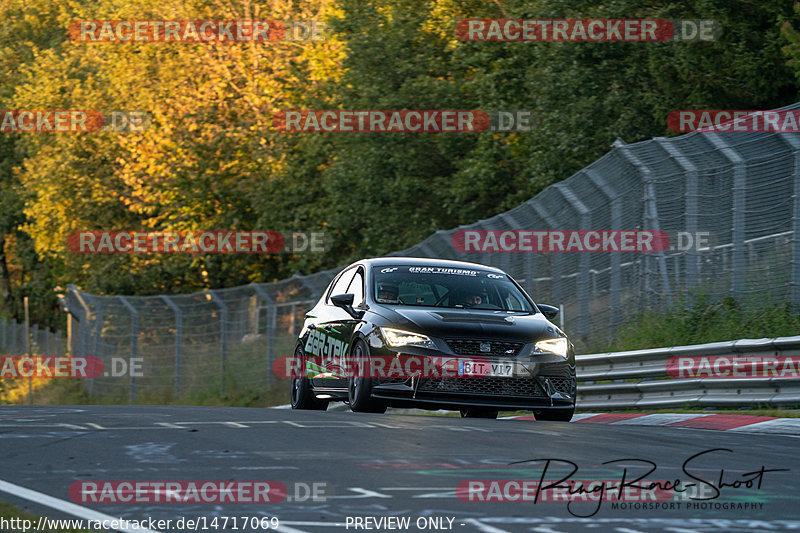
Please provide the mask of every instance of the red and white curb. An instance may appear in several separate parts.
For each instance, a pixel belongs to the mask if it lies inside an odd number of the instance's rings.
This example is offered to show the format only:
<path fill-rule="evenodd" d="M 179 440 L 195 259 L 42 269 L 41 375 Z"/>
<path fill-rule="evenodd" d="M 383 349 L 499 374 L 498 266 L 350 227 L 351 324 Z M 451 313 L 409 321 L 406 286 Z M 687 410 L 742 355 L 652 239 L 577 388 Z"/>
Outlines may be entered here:
<path fill-rule="evenodd" d="M 573 415 L 572 423 L 599 423 L 604 424 L 658 426 L 733 431 L 743 433 L 764 433 L 800 435 L 800 418 L 783 418 L 760 416 L 728 414 L 707 414 L 673 413 L 654 414 L 638 413 L 585 413 Z M 518 416 L 509 418 L 519 420 L 534 420 L 534 416 Z"/>

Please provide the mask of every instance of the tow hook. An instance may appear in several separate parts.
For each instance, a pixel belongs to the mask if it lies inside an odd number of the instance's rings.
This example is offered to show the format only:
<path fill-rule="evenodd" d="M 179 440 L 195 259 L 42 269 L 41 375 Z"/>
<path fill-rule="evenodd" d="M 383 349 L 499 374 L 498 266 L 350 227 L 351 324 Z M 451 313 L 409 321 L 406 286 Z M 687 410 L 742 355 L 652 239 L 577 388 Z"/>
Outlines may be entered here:
<path fill-rule="evenodd" d="M 413 394 L 411 398 L 416 399 L 417 390 L 421 382 L 422 381 L 418 378 L 419 374 L 416 374 L 411 377 L 411 385 L 413 389 Z"/>
<path fill-rule="evenodd" d="M 550 401 L 551 407 L 554 406 L 553 397 L 557 392 L 550 381 L 549 377 L 543 377 L 535 376 L 534 378 L 540 386 L 544 391 Z"/>

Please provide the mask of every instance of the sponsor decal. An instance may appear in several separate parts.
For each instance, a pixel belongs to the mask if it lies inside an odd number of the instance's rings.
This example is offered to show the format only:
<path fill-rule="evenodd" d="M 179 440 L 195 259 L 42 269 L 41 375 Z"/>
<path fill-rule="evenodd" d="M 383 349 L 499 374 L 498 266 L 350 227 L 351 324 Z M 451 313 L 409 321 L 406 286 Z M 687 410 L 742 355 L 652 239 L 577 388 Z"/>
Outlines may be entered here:
<path fill-rule="evenodd" d="M 408 273 L 429 274 L 437 274 L 458 275 L 462 276 L 475 277 L 478 275 L 479 271 L 467 269 L 436 267 L 408 267 Z"/>
<path fill-rule="evenodd" d="M 309 360 L 310 367 L 305 368 L 314 374 L 308 377 L 325 378 L 339 378 L 345 376 L 347 365 L 346 360 L 350 344 L 336 338 L 320 329 L 312 329 L 309 334 L 304 347 L 305 354 L 322 358 L 324 366 L 318 366 Z M 299 363 L 293 358 L 286 358 L 292 361 L 283 361 L 283 366 L 287 371 L 284 377 L 293 377 L 305 369 L 292 366 Z M 273 364 L 273 369 L 280 368 L 281 358 L 277 358 Z"/>

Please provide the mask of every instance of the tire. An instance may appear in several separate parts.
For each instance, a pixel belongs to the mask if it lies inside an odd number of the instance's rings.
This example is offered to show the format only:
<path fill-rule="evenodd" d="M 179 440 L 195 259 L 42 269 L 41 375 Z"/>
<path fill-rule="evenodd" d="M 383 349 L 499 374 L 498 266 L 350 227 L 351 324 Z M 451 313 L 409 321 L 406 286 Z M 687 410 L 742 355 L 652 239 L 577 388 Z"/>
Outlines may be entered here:
<path fill-rule="evenodd" d="M 367 347 L 362 341 L 356 340 L 352 350 L 352 355 L 356 363 L 354 366 L 354 375 L 349 378 L 348 391 L 348 398 L 352 412 L 385 413 L 387 407 L 385 402 L 371 398 L 371 394 L 373 386 L 377 380 L 369 377 L 363 377 L 369 373 L 364 365 L 369 356 Z"/>
<path fill-rule="evenodd" d="M 291 380 L 291 389 L 290 396 L 292 409 L 307 410 L 327 410 L 329 401 L 317 400 L 313 392 L 310 381 L 307 377 L 294 376 Z M 301 362 L 300 368 L 305 369 L 305 357 L 303 353 L 302 347 L 298 345 L 293 356 Z"/>
<path fill-rule="evenodd" d="M 569 422 L 572 418 L 574 414 L 574 407 L 567 410 L 534 410 L 533 412 L 534 416 L 537 421 L 558 421 Z"/>
<path fill-rule="evenodd" d="M 496 419 L 498 415 L 499 410 L 495 409 L 480 407 L 472 407 L 468 408 L 462 409 L 460 411 L 462 418 L 479 418 Z"/>

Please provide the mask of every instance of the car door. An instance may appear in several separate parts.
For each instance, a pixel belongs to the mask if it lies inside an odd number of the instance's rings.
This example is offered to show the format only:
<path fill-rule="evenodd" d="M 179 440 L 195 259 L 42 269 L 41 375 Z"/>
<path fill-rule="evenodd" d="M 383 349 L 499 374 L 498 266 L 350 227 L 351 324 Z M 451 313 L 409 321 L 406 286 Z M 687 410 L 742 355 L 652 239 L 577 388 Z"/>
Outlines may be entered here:
<path fill-rule="evenodd" d="M 347 387 L 348 381 L 346 374 L 346 357 L 350 348 L 350 337 L 354 328 L 353 319 L 346 311 L 332 304 L 331 299 L 332 295 L 347 293 L 353 281 L 357 276 L 363 278 L 357 267 L 346 270 L 336 281 L 326 295 L 323 305 L 318 309 L 317 319 L 305 342 L 305 353 L 310 356 L 312 367 L 309 373 L 315 389 L 334 388 L 339 389 Z"/>

